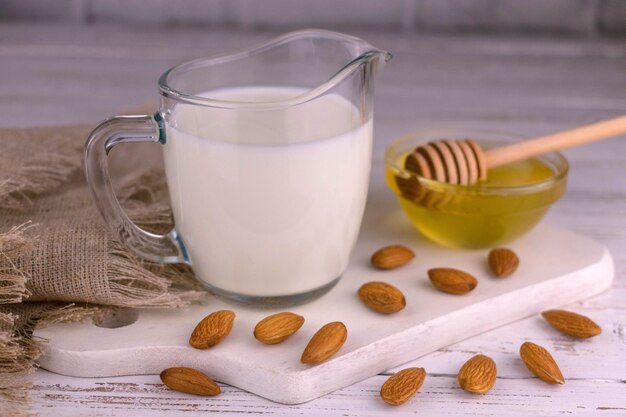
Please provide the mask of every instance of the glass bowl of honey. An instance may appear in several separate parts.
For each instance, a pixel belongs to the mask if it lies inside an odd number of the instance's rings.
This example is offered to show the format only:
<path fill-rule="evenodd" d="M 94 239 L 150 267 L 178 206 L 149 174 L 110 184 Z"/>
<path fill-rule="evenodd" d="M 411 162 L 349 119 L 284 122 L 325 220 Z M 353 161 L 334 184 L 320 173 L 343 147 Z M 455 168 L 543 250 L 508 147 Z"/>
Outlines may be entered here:
<path fill-rule="evenodd" d="M 388 147 L 385 157 L 385 172 L 387 185 L 395 193 L 402 208 L 416 228 L 428 239 L 447 247 L 475 249 L 495 247 L 512 241 L 530 231 L 546 214 L 550 206 L 564 194 L 569 166 L 563 155 L 558 152 L 550 152 L 537 157 L 505 165 L 488 170 L 486 179 L 469 186 L 446 183 L 423 177 L 405 169 L 405 159 L 419 145 L 443 139 L 473 139 L 486 150 L 524 139 L 519 135 L 494 131 L 471 129 L 432 129 L 409 134 L 395 141 Z"/>

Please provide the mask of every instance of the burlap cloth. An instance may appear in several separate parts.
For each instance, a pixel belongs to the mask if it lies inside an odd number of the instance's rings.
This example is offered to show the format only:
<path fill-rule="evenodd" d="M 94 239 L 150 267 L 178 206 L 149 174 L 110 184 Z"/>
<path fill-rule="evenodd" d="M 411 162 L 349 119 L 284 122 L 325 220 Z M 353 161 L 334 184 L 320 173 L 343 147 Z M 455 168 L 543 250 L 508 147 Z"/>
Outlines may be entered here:
<path fill-rule="evenodd" d="M 0 416 L 29 415 L 28 394 L 29 374 L 35 367 L 46 341 L 33 340 L 32 333 L 36 327 L 51 323 L 92 319 L 110 308 L 123 307 L 181 307 L 205 297 L 188 268 L 181 265 L 164 265 L 145 262 L 129 253 L 111 236 L 96 209 L 84 179 L 83 156 L 84 143 L 92 126 L 15 129 L 0 129 Z M 116 187 L 118 198 L 131 218 L 143 227 L 155 231 L 167 231 L 171 226 L 171 216 L 163 175 L 153 161 L 146 161 L 146 152 L 138 152 L 131 146 L 116 155 L 112 169 L 113 175 L 121 180 Z"/>

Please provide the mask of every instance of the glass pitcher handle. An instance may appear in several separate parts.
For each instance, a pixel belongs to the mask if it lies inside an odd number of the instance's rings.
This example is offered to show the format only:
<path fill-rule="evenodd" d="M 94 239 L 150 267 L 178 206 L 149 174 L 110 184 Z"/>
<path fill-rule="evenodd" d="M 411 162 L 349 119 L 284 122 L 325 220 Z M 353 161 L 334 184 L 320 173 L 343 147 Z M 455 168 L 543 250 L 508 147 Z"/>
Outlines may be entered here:
<path fill-rule="evenodd" d="M 108 153 L 116 146 L 123 143 L 152 142 L 163 142 L 164 135 L 161 115 L 157 113 L 154 117 L 149 115 L 139 116 L 120 116 L 103 121 L 92 131 L 87 141 L 85 151 L 85 163 L 86 177 L 97 207 L 115 237 L 133 252 L 145 259 L 152 261 L 166 263 L 189 263 L 186 251 L 175 229 L 164 235 L 154 234 L 141 228 L 131 221 L 122 208 L 115 194 L 110 181 L 107 159 Z"/>

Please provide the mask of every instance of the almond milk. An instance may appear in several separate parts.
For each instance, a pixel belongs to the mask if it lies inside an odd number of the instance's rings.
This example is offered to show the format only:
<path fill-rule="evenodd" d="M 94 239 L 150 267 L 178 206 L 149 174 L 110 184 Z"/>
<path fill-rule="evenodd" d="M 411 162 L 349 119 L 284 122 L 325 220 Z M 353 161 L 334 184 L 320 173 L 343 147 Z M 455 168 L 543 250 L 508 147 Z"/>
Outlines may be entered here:
<path fill-rule="evenodd" d="M 252 296 L 276 296 L 303 293 L 322 287 L 340 277 L 347 267 L 350 253 L 358 233 L 364 209 L 370 172 L 372 141 L 372 125 L 369 115 L 360 115 L 352 104 L 337 94 L 329 94 L 299 105 L 284 107 L 270 105 L 263 109 L 229 109 L 178 104 L 166 117 L 168 121 L 164 157 L 176 228 L 188 252 L 194 272 L 209 288 Z M 302 94 L 303 90 L 289 88 L 256 87 L 218 90 L 202 94 L 215 100 L 246 102 L 277 102 Z"/>

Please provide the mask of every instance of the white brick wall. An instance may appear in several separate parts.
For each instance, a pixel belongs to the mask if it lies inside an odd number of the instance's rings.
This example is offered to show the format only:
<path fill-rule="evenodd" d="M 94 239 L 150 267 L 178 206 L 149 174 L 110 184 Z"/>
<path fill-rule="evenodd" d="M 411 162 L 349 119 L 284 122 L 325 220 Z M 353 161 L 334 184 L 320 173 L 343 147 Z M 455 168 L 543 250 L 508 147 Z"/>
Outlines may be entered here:
<path fill-rule="evenodd" d="M 286 29 L 306 27 L 317 27 L 337 29 L 360 27 L 389 30 L 410 30 L 444 32 L 546 32 L 585 35 L 626 32 L 626 0 L 0 0 L 0 20 L 30 20 L 74 22 L 80 24 L 96 22 L 107 22 L 143 24 L 214 26 L 228 26 L 246 29 Z"/>
<path fill-rule="evenodd" d="M 598 29 L 600 33 L 617 33 L 626 34 L 626 0 L 601 0 L 598 9 Z"/>
<path fill-rule="evenodd" d="M 443 0 L 423 0 L 418 2 L 420 9 L 416 16 L 418 28 L 437 30 L 478 31 L 553 32 L 576 33 L 591 33 L 594 28 L 594 13 L 596 6 L 596 0 Z"/>

